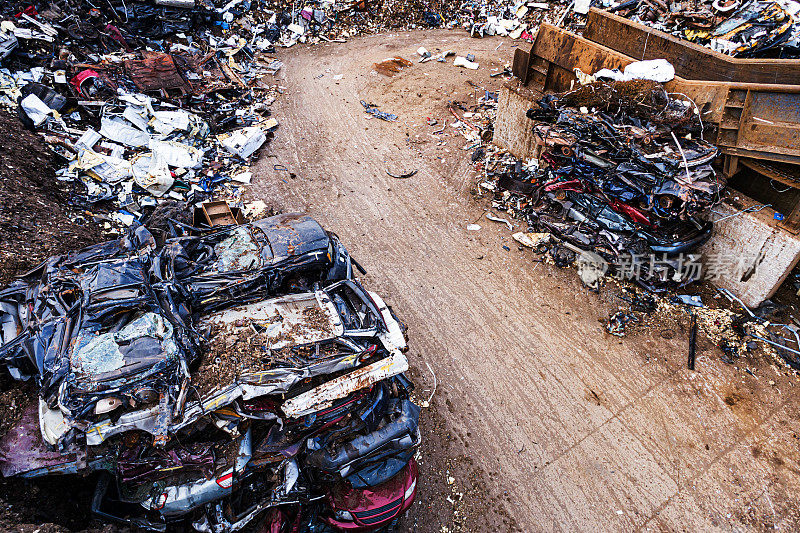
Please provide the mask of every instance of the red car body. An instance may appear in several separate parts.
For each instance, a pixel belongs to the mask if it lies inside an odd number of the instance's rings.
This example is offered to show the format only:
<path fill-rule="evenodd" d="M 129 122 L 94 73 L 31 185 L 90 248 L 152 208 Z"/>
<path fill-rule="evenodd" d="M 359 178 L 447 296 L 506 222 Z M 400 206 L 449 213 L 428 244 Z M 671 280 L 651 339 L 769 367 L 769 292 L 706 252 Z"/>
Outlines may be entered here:
<path fill-rule="evenodd" d="M 412 457 L 408 464 L 392 478 L 380 485 L 365 489 L 356 489 L 345 481 L 337 483 L 328 495 L 330 514 L 323 518 L 328 524 L 341 530 L 352 532 L 370 532 L 388 525 L 398 516 L 411 506 L 416 496 L 416 488 L 418 469 L 416 460 Z M 348 514 L 352 520 L 344 519 Z"/>

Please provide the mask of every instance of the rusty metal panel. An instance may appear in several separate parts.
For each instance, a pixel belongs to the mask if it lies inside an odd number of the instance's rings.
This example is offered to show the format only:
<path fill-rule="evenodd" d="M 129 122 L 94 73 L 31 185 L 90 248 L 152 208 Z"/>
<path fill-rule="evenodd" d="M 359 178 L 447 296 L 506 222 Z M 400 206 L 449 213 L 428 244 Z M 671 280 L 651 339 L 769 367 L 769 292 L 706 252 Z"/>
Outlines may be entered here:
<path fill-rule="evenodd" d="M 179 71 L 185 73 L 189 71 L 193 72 L 200 77 L 193 81 L 187 80 L 187 82 L 192 88 L 192 92 L 196 94 L 205 94 L 234 87 L 234 84 L 229 81 L 221 69 L 219 61 L 212 52 L 204 56 L 198 55 L 187 55 L 173 54 L 172 57 Z"/>
<path fill-rule="evenodd" d="M 157 92 L 165 96 L 178 94 L 183 95 L 191 93 L 191 88 L 178 71 L 171 55 L 157 52 L 144 52 L 142 60 L 129 60 L 124 63 L 126 71 L 140 91 L 147 93 Z"/>
<path fill-rule="evenodd" d="M 512 73 L 520 79 L 523 84 L 527 84 L 528 80 L 529 66 L 531 54 L 517 47 L 514 54 L 512 69 Z"/>
<path fill-rule="evenodd" d="M 540 58 L 572 73 L 574 69 L 578 68 L 585 73 L 593 73 L 604 68 L 622 68 L 633 61 L 630 57 L 566 31 L 547 23 L 542 23 L 531 51 L 532 63 L 536 62 L 535 58 Z M 545 86 L 545 90 L 564 90 L 570 87 L 562 87 L 566 80 L 562 79 L 559 87 Z"/>
<path fill-rule="evenodd" d="M 370 386 L 379 381 L 404 372 L 408 369 L 407 358 L 397 350 L 388 358 L 378 361 L 336 378 L 286 401 L 282 405 L 283 412 L 289 417 L 296 418 L 315 412 L 328 407 L 336 400 L 347 396 L 353 392 Z"/>
<path fill-rule="evenodd" d="M 738 139 L 738 147 L 753 150 L 767 150 L 789 155 L 800 155 L 800 99 L 797 94 L 789 94 L 777 92 L 757 91 L 749 91 L 749 97 L 743 110 Z"/>

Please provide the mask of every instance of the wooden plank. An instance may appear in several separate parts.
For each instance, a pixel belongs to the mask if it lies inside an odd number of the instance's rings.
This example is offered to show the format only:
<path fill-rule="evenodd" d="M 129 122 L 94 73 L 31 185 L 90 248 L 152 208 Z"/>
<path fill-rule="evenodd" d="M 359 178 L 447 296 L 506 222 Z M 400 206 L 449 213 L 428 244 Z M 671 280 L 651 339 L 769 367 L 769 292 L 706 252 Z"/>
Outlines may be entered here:
<path fill-rule="evenodd" d="M 589 12 L 583 35 L 586 39 L 597 43 L 637 60 L 666 59 L 675 67 L 676 75 L 686 79 L 754 83 L 800 85 L 800 60 L 782 59 L 744 59 L 731 57 L 607 12 L 592 8 Z"/>

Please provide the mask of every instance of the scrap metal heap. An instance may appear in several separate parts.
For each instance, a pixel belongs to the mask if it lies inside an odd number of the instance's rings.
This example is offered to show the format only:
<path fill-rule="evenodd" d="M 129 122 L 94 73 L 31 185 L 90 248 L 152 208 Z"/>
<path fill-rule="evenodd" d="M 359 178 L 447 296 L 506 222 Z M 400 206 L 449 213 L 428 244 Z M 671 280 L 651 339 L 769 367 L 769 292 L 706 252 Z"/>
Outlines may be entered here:
<path fill-rule="evenodd" d="M 161 248 L 146 228 L 136 225 L 122 238 L 51 259 L 0 293 L 0 363 L 18 380 L 36 379 L 39 397 L 0 442 L 0 471 L 5 476 L 39 477 L 48 475 L 100 473 L 91 510 L 102 518 L 161 532 L 177 520 L 199 531 L 230 532 L 263 521 L 267 529 L 293 523 L 310 532 L 333 528 L 366 531 L 392 523 L 412 502 L 416 493 L 415 448 L 420 444 L 419 409 L 408 397 L 413 385 L 402 375 L 408 368 L 403 327 L 379 296 L 364 289 L 353 277 L 355 263 L 339 240 L 308 216 L 289 213 L 251 223 L 191 233 L 179 225 Z"/>
<path fill-rule="evenodd" d="M 693 251 L 710 237 L 712 224 L 702 218 L 703 213 L 719 200 L 723 186 L 710 164 L 717 153 L 717 148 L 702 139 L 702 125 L 692 103 L 667 94 L 659 83 L 647 80 L 597 81 L 560 95 L 546 96 L 526 115 L 531 119 L 539 157 L 526 163 L 504 155 L 486 161 L 487 175 L 494 180 L 483 185 L 495 192 L 494 206 L 527 221 L 531 232 L 544 233 L 572 249 L 592 251 L 610 270 L 624 264 L 642 274 L 636 278 L 650 289 L 672 287 L 690 281 L 684 268 Z M 519 234 L 517 240 L 529 244 L 537 236 Z M 547 249 L 540 239 L 535 245 Z"/>
<path fill-rule="evenodd" d="M 45 0 L 18 5 L 4 4 L 0 12 L 0 104 L 16 112 L 25 125 L 40 132 L 56 154 L 59 179 L 84 183 L 87 194 L 76 202 L 97 218 L 128 226 L 166 199 L 198 202 L 218 195 L 238 202 L 242 186 L 250 182 L 249 166 L 256 153 L 278 125 L 268 109 L 280 89 L 268 78 L 283 66 L 270 53 L 281 35 L 268 32 L 263 12 L 235 3 L 181 1 L 157 2 L 105 2 L 98 4 L 76 0 Z"/>
<path fill-rule="evenodd" d="M 797 23 L 800 12 L 800 3 L 792 0 L 783 0 L 779 2 L 755 0 L 724 0 L 681 2 L 674 2 L 662 0 L 635 0 L 620 3 L 610 11 L 682 38 L 735 57 L 755 57 L 800 58 L 800 28 Z"/>

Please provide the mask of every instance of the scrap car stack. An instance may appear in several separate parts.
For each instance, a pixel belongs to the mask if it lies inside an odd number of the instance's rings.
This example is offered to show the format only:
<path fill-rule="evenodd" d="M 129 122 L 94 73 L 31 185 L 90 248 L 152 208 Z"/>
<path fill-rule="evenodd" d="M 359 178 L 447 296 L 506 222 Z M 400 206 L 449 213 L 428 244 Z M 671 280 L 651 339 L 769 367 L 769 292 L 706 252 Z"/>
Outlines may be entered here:
<path fill-rule="evenodd" d="M 306 215 L 284 214 L 247 224 L 218 227 L 199 232 L 174 223 L 172 236 L 159 247 L 146 227 L 135 225 L 122 238 L 54 258 L 0 292 L 0 362 L 18 380 L 35 379 L 39 397 L 0 442 L 0 471 L 5 476 L 29 477 L 94 473 L 98 480 L 90 508 L 103 519 L 162 532 L 174 521 L 208 533 L 236 531 L 259 523 L 272 532 L 294 527 L 307 531 L 351 530 L 368 531 L 390 524 L 411 505 L 416 493 L 415 448 L 420 444 L 419 409 L 408 397 L 413 385 L 402 375 L 408 368 L 403 327 L 379 296 L 366 290 L 354 278 L 353 268 L 361 269 L 337 238 Z"/>

